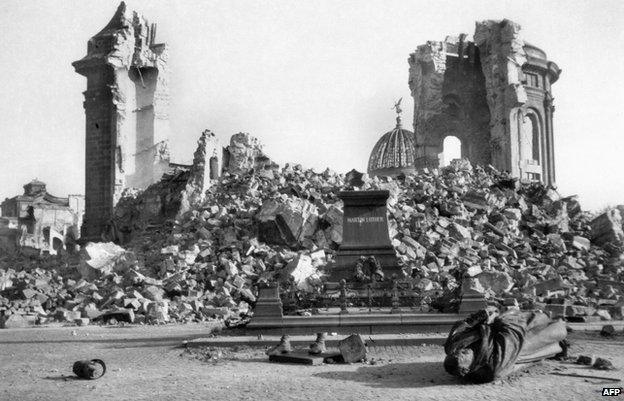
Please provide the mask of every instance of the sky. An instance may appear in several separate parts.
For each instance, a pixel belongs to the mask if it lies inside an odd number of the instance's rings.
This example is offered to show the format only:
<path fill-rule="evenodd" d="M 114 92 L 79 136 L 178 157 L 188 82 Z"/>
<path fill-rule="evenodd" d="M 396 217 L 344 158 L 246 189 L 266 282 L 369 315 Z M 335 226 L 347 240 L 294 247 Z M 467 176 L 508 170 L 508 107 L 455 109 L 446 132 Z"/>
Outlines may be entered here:
<path fill-rule="evenodd" d="M 584 209 L 595 210 L 609 205 L 624 204 L 624 1 L 555 1 L 390 1 L 235 1 L 151 1 L 129 0 L 126 5 L 158 24 L 157 41 L 170 44 L 171 146 L 173 161 L 189 164 L 199 136 L 205 128 L 215 132 L 224 146 L 235 132 L 248 132 L 263 142 L 265 152 L 281 166 L 288 161 L 321 171 L 328 167 L 343 174 L 353 168 L 365 172 L 370 152 L 381 135 L 394 127 L 393 101 L 403 97 L 403 126 L 411 127 L 413 103 L 408 86 L 408 56 L 418 45 L 461 33 L 474 34 L 475 21 L 508 18 L 522 25 L 522 38 L 544 49 L 563 71 L 553 88 L 555 103 L 554 127 L 557 186 L 562 195 L 578 194 Z M 105 26 L 116 10 L 118 1 L 44 1 L 0 0 L 0 179 L 0 200 L 22 193 L 22 185 L 35 178 L 46 181 L 49 192 L 57 196 L 84 193 L 84 113 L 82 102 L 87 79 L 75 73 L 70 63 L 85 56 L 87 40 Z"/>

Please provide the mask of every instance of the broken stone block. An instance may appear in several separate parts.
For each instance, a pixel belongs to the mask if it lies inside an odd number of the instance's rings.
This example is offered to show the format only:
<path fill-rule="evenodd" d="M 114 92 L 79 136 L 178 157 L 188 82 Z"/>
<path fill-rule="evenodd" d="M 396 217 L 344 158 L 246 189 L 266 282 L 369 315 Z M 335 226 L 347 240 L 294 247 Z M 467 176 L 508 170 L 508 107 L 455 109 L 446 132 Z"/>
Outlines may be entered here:
<path fill-rule="evenodd" d="M 59 319 L 63 321 L 70 322 L 74 322 L 79 319 L 81 318 L 81 312 L 79 311 L 70 311 L 67 310 L 63 311 L 59 311 L 58 316 Z"/>
<path fill-rule="evenodd" d="M 353 187 L 358 188 L 363 186 L 364 185 L 364 181 L 362 179 L 364 175 L 365 174 L 361 173 L 354 169 L 352 169 L 352 170 L 345 174 L 345 185 L 349 187 Z"/>
<path fill-rule="evenodd" d="M 151 285 L 153 286 L 149 286 L 143 290 L 143 294 L 142 295 L 146 298 L 153 301 L 161 301 L 163 298 L 165 292 L 162 288 L 155 286 Z"/>
<path fill-rule="evenodd" d="M 10 329 L 11 328 L 25 328 L 34 326 L 36 323 L 36 315 L 29 315 L 14 314 L 0 318 L 0 328 Z"/>
<path fill-rule="evenodd" d="M 605 358 L 602 358 L 598 357 L 592 365 L 592 368 L 599 370 L 615 370 L 613 363 L 609 360 Z"/>
<path fill-rule="evenodd" d="M 574 236 L 572 242 L 572 246 L 577 249 L 581 250 L 586 251 L 590 249 L 590 240 L 586 238 L 579 236 Z"/>
<path fill-rule="evenodd" d="M 343 358 L 345 363 L 354 363 L 362 361 L 366 359 L 366 346 L 364 341 L 360 334 L 354 334 L 338 342 L 338 347 Z"/>
<path fill-rule="evenodd" d="M 152 302 L 148 304 L 147 309 L 147 316 L 151 322 L 156 323 L 165 323 L 170 320 L 169 311 L 169 302 L 159 301 L 157 302 Z"/>
<path fill-rule="evenodd" d="M 285 269 L 288 275 L 292 277 L 298 289 L 305 291 L 313 291 L 307 280 L 310 277 L 318 273 L 317 269 L 313 267 L 311 258 L 307 255 L 300 255 L 290 262 L 289 262 Z"/>
<path fill-rule="evenodd" d="M 325 230 L 327 238 L 332 242 L 337 245 L 342 244 L 343 226 L 343 216 L 344 214 L 342 208 L 337 204 L 332 204 L 328 209 L 322 216 L 322 220 L 330 226 Z"/>
<path fill-rule="evenodd" d="M 287 245 L 294 248 L 301 244 L 304 239 L 312 236 L 316 230 L 318 219 L 318 209 L 313 204 L 306 200 L 298 198 L 287 198 L 280 201 L 271 199 L 263 203 L 261 210 L 256 217 L 259 223 L 259 239 L 264 242 L 271 244 L 282 245 Z"/>
<path fill-rule="evenodd" d="M 493 271 L 484 271 L 472 277 L 465 279 L 462 288 L 469 288 L 481 293 L 485 293 L 487 291 L 491 291 L 496 294 L 501 294 L 510 290 L 514 287 L 514 282 L 511 276 L 505 272 Z"/>
<path fill-rule="evenodd" d="M 596 309 L 595 315 L 600 317 L 602 321 L 603 320 L 612 320 L 612 318 L 608 311 L 604 309 L 598 309 L 597 311 Z"/>
<path fill-rule="evenodd" d="M 77 268 L 83 278 L 90 281 L 101 276 L 103 274 L 107 274 L 113 271 L 116 263 L 122 258 L 126 251 L 121 247 L 111 242 L 103 243 L 97 243 L 89 242 L 81 251 L 81 261 Z"/>
<path fill-rule="evenodd" d="M 258 139 L 246 133 L 238 133 L 231 137 L 229 146 L 226 149 L 226 156 L 224 159 L 224 169 L 231 174 L 241 175 L 253 170 L 259 170 L 271 167 L 273 163 L 264 153 L 261 145 Z"/>
<path fill-rule="evenodd" d="M 467 228 L 459 224 L 455 223 L 453 223 L 450 227 L 450 232 L 452 236 L 458 240 L 463 240 L 472 238 L 471 237 L 471 231 Z"/>
<path fill-rule="evenodd" d="M 604 245 L 611 242 L 620 245 L 624 244 L 624 233 L 622 229 L 622 218 L 618 209 L 611 209 L 602 214 L 591 221 L 591 226 L 592 242 L 600 246 Z"/>
<path fill-rule="evenodd" d="M 604 325 L 601 330 L 600 334 L 605 337 L 610 337 L 614 335 L 615 333 L 615 329 L 613 325 Z"/>
<path fill-rule="evenodd" d="M 481 266 L 477 265 L 473 266 L 472 266 L 467 269 L 466 270 L 466 274 L 468 277 L 472 277 L 476 276 L 481 273 L 482 273 L 482 270 Z"/>

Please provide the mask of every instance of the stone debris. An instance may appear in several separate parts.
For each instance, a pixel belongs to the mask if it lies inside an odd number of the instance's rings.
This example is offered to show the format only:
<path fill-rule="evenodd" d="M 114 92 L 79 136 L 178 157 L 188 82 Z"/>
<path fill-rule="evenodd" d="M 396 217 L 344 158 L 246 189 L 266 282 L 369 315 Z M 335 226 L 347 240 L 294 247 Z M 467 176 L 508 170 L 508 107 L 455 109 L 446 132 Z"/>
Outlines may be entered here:
<path fill-rule="evenodd" d="M 594 357 L 592 356 L 581 355 L 577 357 L 576 364 L 591 366 L 594 362 Z"/>
<path fill-rule="evenodd" d="M 592 368 L 599 370 L 615 370 L 615 368 L 611 361 L 605 358 L 596 358 L 595 362 L 593 363 Z"/>
<path fill-rule="evenodd" d="M 87 243 L 78 254 L 31 256 L 14 252 L 0 256 L 0 313 L 4 327 L 60 321 L 74 324 L 78 321 L 152 323 L 189 322 L 219 319 L 233 325 L 245 321 L 253 311 L 259 285 L 279 282 L 286 314 L 303 309 L 321 292 L 326 271 L 342 239 L 342 203 L 336 195 L 356 181 L 362 190 L 388 189 L 391 193 L 388 209 L 389 232 L 404 274 L 400 280 L 420 293 L 422 310 L 456 312 L 461 293 L 483 293 L 488 303 L 511 308 L 544 310 L 552 316 L 579 321 L 621 320 L 623 311 L 624 247 L 618 234 L 622 229 L 617 208 L 595 218 L 579 209 L 574 197 L 562 198 L 555 191 L 536 183 L 523 183 L 491 168 L 473 167 L 466 161 L 453 161 L 448 168 L 419 170 L 418 174 L 390 178 L 361 176 L 350 172 L 350 178 L 327 169 L 321 173 L 288 164 L 281 168 L 257 155 L 255 150 L 233 151 L 248 164 L 206 184 L 204 175 L 193 181 L 188 169 L 176 169 L 143 191 L 127 191 L 115 211 L 117 243 Z M 187 210 L 179 213 L 183 191 L 189 195 Z M 239 138 L 232 147 L 257 146 Z"/>
<path fill-rule="evenodd" d="M 366 359 L 366 346 L 364 341 L 360 334 L 354 334 L 338 342 L 338 347 L 341 353 L 343 359 L 345 363 L 354 363 L 362 361 Z"/>

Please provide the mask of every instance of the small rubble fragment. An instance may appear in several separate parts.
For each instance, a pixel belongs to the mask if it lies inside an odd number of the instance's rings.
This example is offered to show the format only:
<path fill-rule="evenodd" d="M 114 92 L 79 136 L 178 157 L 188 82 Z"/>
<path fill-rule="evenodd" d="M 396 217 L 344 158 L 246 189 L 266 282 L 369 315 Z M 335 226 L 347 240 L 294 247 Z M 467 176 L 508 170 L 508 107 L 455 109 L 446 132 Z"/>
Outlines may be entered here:
<path fill-rule="evenodd" d="M 599 370 L 615 370 L 615 368 L 611 361 L 605 358 L 599 358 L 601 357 L 597 358 L 596 358 L 595 362 L 592 364 L 592 368 Z"/>

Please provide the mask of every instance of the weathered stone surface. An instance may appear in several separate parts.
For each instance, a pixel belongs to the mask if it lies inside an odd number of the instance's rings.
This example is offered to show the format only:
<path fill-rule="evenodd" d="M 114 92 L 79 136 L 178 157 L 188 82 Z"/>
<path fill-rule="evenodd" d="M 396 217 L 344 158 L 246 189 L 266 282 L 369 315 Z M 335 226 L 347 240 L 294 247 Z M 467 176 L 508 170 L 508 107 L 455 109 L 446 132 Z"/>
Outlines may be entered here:
<path fill-rule="evenodd" d="M 591 223 L 592 242 L 598 245 L 603 245 L 610 242 L 620 245 L 624 243 L 624 232 L 622 228 L 623 222 L 619 209 L 610 209 L 594 219 Z"/>
<path fill-rule="evenodd" d="M 345 363 L 354 363 L 359 362 L 366 359 L 366 346 L 364 341 L 361 335 L 357 334 L 354 334 L 338 342 L 338 347 L 343 358 Z"/>
<path fill-rule="evenodd" d="M 83 278 L 90 280 L 112 271 L 116 264 L 125 254 L 125 249 L 111 242 L 106 243 L 88 243 L 81 252 L 82 257 L 81 262 L 78 267 L 80 273 Z"/>
<path fill-rule="evenodd" d="M 491 291 L 497 294 L 509 291 L 514 286 L 514 282 L 511 276 L 505 272 L 491 271 L 486 271 L 480 273 L 464 282 L 468 284 L 468 287 L 482 293 L 487 291 Z"/>
<path fill-rule="evenodd" d="M 25 328 L 30 327 L 35 325 L 36 321 L 36 316 L 31 315 L 12 314 L 8 316 L 0 317 L 0 328 L 10 329 L 11 328 Z"/>
<path fill-rule="evenodd" d="M 205 130 L 199 138 L 197 148 L 194 154 L 193 164 L 190 170 L 187 182 L 186 187 L 182 193 L 179 214 L 187 213 L 193 206 L 199 205 L 204 199 L 205 192 L 211 185 L 214 179 L 219 177 L 221 173 L 221 150 L 216 135 L 208 130 Z"/>
<path fill-rule="evenodd" d="M 288 274 L 293 280 L 297 288 L 303 291 L 310 292 L 314 289 L 313 283 L 321 284 L 318 270 L 313 266 L 311 257 L 307 255 L 300 255 L 293 260 L 285 267 Z"/>
<path fill-rule="evenodd" d="M 307 238 L 311 238 L 316 230 L 318 222 L 318 210 L 315 205 L 304 199 L 288 197 L 284 197 L 280 199 L 271 199 L 263 203 L 262 207 L 256 218 L 259 223 L 259 239 L 270 244 L 281 244 L 296 247 L 300 244 Z"/>
<path fill-rule="evenodd" d="M 230 144 L 226 149 L 226 155 L 224 162 L 225 167 L 230 174 L 243 174 L 252 170 L 260 170 L 273 167 L 274 163 L 263 153 L 262 146 L 258 139 L 246 133 L 239 133 L 232 136 L 230 140 Z"/>

